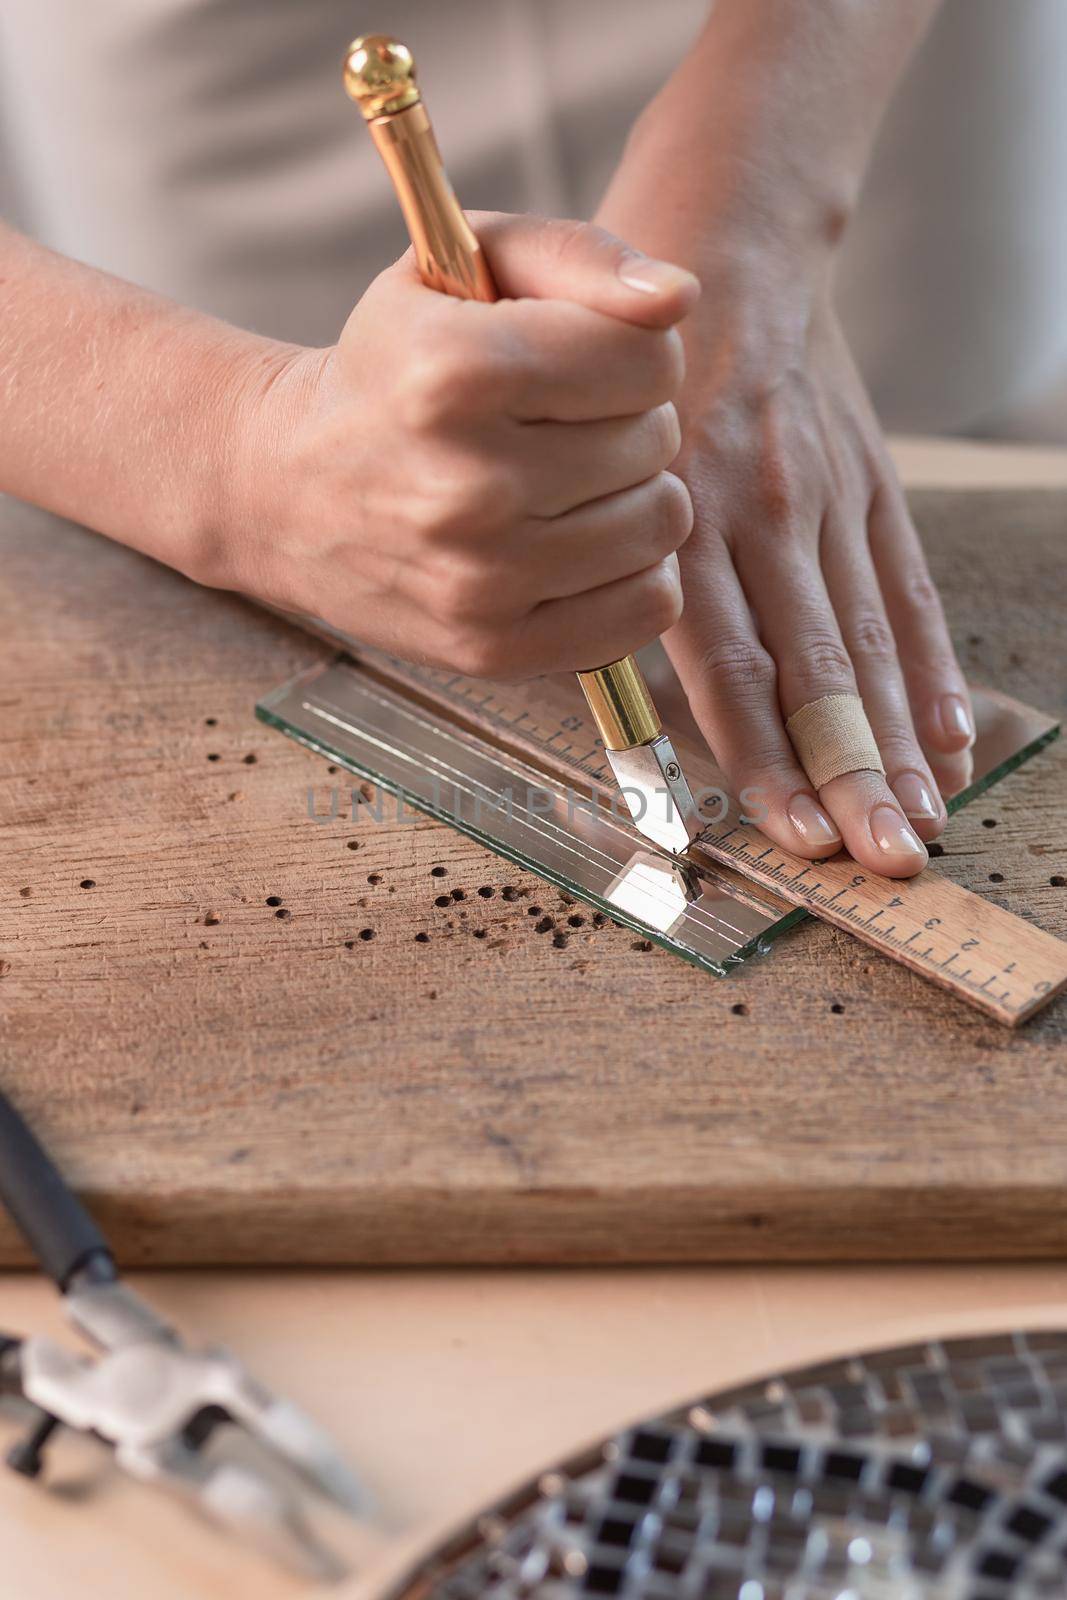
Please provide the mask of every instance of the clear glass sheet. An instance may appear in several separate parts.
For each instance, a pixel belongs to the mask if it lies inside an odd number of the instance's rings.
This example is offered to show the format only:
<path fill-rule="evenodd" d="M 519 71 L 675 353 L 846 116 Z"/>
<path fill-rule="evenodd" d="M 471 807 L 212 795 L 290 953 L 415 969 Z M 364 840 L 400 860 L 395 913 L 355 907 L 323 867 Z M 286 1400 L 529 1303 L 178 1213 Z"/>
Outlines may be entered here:
<path fill-rule="evenodd" d="M 316 667 L 264 697 L 255 710 L 260 719 L 397 798 L 395 803 L 439 818 L 692 963 L 720 976 L 751 955 L 768 951 L 773 940 L 810 914 L 709 864 L 683 867 L 642 848 L 628 822 L 582 801 L 575 789 L 450 721 L 442 708 L 429 708 L 348 656 Z M 956 811 L 1057 736 L 1054 720 L 993 691 L 973 689 L 978 734 L 973 784 L 949 804 Z M 682 717 L 674 707 L 663 719 L 673 733 Z"/>

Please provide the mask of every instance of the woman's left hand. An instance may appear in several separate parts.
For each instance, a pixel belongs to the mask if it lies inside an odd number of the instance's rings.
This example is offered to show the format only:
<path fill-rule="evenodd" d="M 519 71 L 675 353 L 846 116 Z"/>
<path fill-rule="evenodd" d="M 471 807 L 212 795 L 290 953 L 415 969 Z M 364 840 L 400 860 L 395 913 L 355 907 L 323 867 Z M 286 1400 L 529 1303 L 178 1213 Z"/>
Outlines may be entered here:
<path fill-rule="evenodd" d="M 943 799 L 969 782 L 973 725 L 969 698 L 916 532 L 879 428 L 827 293 L 784 316 L 780 297 L 760 303 L 758 272 L 749 291 L 732 298 L 705 285 L 704 304 L 686 338 L 689 367 L 682 400 L 683 448 L 675 467 L 689 487 L 695 510 L 694 532 L 681 552 L 684 616 L 664 640 L 699 723 L 734 795 L 758 791 L 763 832 L 794 853 L 816 858 L 844 843 L 858 863 L 889 876 L 919 872 L 946 819 Z M 839 692 L 861 695 L 887 774 L 864 771 L 835 778 L 816 793 L 802 770 L 785 728 L 791 714 L 811 701 Z"/>

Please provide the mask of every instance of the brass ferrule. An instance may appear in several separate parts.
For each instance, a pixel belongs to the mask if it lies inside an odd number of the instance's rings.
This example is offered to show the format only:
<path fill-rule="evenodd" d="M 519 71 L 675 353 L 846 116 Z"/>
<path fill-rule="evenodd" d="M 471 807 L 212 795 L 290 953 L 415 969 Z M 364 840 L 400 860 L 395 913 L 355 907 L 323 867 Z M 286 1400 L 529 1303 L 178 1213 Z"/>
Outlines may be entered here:
<path fill-rule="evenodd" d="M 633 657 L 627 657 L 601 668 L 576 674 L 606 749 L 620 752 L 649 742 L 661 732 L 661 724 L 638 664 Z"/>

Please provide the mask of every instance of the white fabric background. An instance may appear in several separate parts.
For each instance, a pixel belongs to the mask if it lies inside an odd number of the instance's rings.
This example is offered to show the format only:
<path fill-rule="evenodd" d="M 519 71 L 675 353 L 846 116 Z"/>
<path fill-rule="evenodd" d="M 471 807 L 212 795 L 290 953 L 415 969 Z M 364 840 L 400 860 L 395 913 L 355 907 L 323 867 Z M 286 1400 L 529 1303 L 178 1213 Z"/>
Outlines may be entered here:
<path fill-rule="evenodd" d="M 636 112 L 668 74 L 707 13 L 702 0 L 394 0 L 376 11 L 332 0 L 6 0 L 0 10 L 0 149 L 8 208 L 32 233 L 61 250 L 262 331 L 314 344 L 331 342 L 366 281 L 406 242 L 383 171 L 339 83 L 340 56 L 351 33 L 385 25 L 412 44 L 457 189 L 467 206 L 586 215 L 592 210 Z M 840 274 L 839 303 L 886 425 L 913 431 L 972 431 L 1067 440 L 1067 66 L 1067 0 L 949 0 L 887 120 Z"/>

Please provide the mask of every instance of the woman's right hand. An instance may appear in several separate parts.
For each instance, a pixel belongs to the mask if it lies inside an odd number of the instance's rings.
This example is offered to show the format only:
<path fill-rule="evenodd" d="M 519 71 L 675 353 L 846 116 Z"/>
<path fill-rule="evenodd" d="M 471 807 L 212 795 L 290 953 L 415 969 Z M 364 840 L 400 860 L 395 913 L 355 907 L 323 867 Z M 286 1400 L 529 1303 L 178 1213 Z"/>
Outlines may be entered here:
<path fill-rule="evenodd" d="M 667 470 L 681 443 L 674 401 L 683 377 L 683 347 L 675 326 L 695 302 L 700 288 L 689 272 L 646 258 L 595 226 L 487 214 L 473 219 L 502 299 L 492 305 L 455 300 L 422 286 L 410 252 L 372 282 L 332 349 L 259 356 L 245 373 L 231 463 L 232 503 L 224 537 L 196 577 L 324 620 L 390 652 L 477 675 L 518 677 L 599 666 L 642 646 L 676 623 L 683 607 L 676 551 L 691 531 L 692 509 L 685 485 Z"/>

